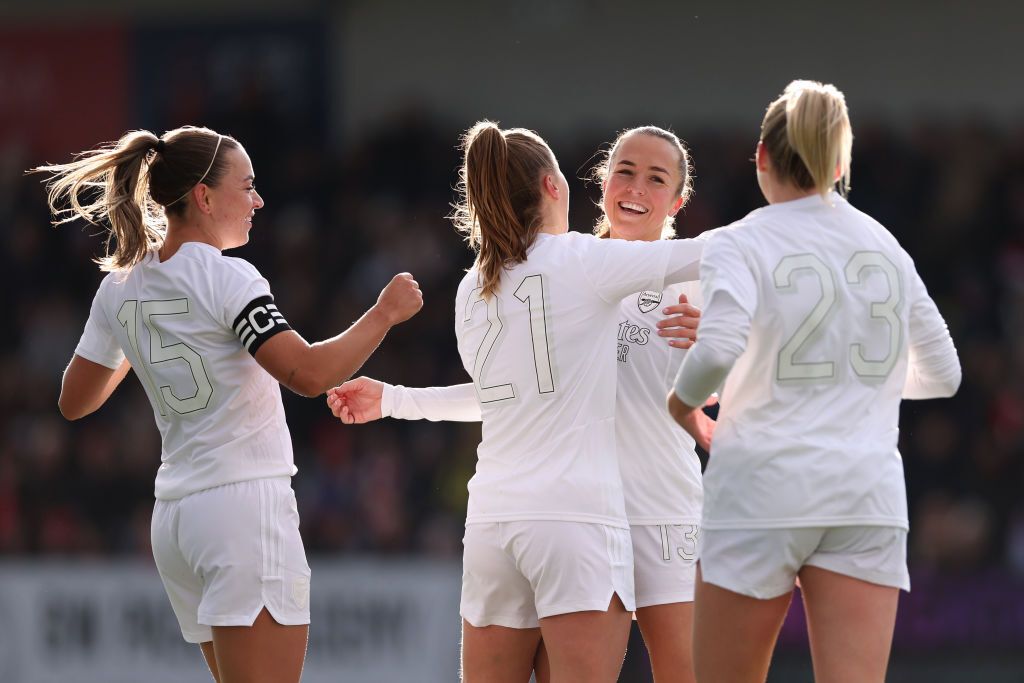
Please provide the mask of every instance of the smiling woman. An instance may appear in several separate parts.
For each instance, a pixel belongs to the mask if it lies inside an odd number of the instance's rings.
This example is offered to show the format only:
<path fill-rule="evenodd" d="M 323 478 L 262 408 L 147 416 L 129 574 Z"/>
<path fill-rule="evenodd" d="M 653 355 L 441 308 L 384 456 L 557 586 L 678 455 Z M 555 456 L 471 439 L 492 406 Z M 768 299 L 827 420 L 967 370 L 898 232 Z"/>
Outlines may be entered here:
<path fill-rule="evenodd" d="M 609 236 L 614 224 L 617 238 L 649 241 L 674 237 L 675 215 L 687 202 L 692 191 L 692 169 L 688 150 L 674 133 L 656 126 L 643 126 L 626 130 L 618 136 L 604 160 L 595 167 L 592 176 L 603 187 L 602 214 L 594 231 L 600 238 Z"/>
<path fill-rule="evenodd" d="M 156 477 L 151 535 L 154 559 L 186 642 L 199 643 L 216 681 L 289 682 L 300 678 L 308 632 L 310 572 L 298 528 L 298 513 L 289 478 L 296 473 L 278 382 L 305 396 L 316 395 L 352 374 L 375 349 L 391 326 L 414 315 L 423 304 L 418 285 L 407 272 L 395 276 L 371 309 L 345 333 L 311 346 L 291 328 L 273 301 L 269 284 L 249 262 L 220 253 L 247 243 L 254 213 L 265 205 L 255 188 L 250 158 L 237 140 L 204 128 L 182 127 L 159 136 L 147 131 L 130 131 L 114 144 L 83 153 L 73 162 L 34 169 L 51 174 L 48 202 L 58 224 L 80 218 L 109 224 L 106 255 L 98 261 L 108 275 L 100 282 L 82 338 L 64 375 L 58 406 L 65 417 L 76 420 L 100 408 L 132 368 L 147 392 L 162 439 L 162 461 Z"/>

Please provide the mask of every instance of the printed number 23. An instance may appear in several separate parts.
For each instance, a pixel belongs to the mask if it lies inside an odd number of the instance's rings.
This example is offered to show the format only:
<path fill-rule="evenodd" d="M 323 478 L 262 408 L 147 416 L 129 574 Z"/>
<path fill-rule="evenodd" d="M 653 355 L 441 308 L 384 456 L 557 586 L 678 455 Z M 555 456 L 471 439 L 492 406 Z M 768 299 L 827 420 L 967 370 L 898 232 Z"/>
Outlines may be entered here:
<path fill-rule="evenodd" d="M 525 277 L 513 293 L 516 299 L 528 306 L 530 315 L 530 330 L 538 390 L 540 394 L 553 393 L 555 389 L 547 330 L 543 276 L 537 273 Z M 483 298 L 481 288 L 472 291 L 467 302 L 463 322 L 469 322 L 478 303 L 483 303 L 487 313 L 488 327 L 477 351 L 472 375 L 482 404 L 516 398 L 516 389 L 513 383 L 485 385 L 483 377 L 488 367 L 492 352 L 500 339 L 504 324 L 500 315 L 498 298 L 492 295 L 489 299 Z"/>
<path fill-rule="evenodd" d="M 795 360 L 796 355 L 809 347 L 838 301 L 836 275 L 820 258 L 812 254 L 800 254 L 783 257 L 773 272 L 775 287 L 781 291 L 795 291 L 794 274 L 800 271 L 809 271 L 817 278 L 821 291 L 820 296 L 810 312 L 779 352 L 778 358 L 777 381 L 804 380 L 819 381 L 832 379 L 836 375 L 834 359 L 816 362 Z M 858 342 L 851 345 L 849 352 L 849 361 L 856 375 L 866 379 L 888 378 L 898 358 L 902 342 L 902 326 L 898 311 L 902 298 L 899 272 L 893 263 L 881 252 L 865 251 L 855 253 L 845 266 L 843 275 L 847 285 L 856 287 L 864 284 L 865 270 L 877 270 L 886 280 L 889 295 L 883 300 L 870 302 L 870 318 L 884 320 L 888 326 L 888 343 L 884 358 L 869 359 L 864 356 L 864 345 Z"/>

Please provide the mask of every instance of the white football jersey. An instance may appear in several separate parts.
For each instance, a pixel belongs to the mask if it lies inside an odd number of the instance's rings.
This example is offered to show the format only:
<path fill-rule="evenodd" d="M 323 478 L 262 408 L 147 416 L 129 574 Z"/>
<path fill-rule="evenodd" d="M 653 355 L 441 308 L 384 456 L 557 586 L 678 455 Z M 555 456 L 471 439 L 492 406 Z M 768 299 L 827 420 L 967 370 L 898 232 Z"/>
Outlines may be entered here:
<path fill-rule="evenodd" d="M 710 238 L 700 274 L 706 307 L 697 344 L 686 356 L 675 391 L 688 405 L 698 405 L 726 371 L 722 403 L 705 478 L 704 528 L 714 529 L 861 525 L 909 526 L 902 463 L 897 447 L 900 396 L 924 397 L 951 395 L 959 382 L 959 363 L 946 327 L 908 255 L 886 229 L 833 192 L 826 200 L 818 195 L 762 207 Z M 930 386 L 907 392 L 910 383 Z"/>
<path fill-rule="evenodd" d="M 203 489 L 251 479 L 293 475 L 296 471 L 278 383 L 251 357 L 261 343 L 277 332 L 290 329 L 272 302 L 269 285 L 252 265 L 241 259 L 223 256 L 216 247 L 198 242 L 186 242 L 167 262 L 160 262 L 154 252 L 128 271 L 108 273 L 97 291 L 84 332 L 75 353 L 92 362 L 116 369 L 126 356 L 150 399 L 162 440 L 161 464 L 156 475 L 155 492 L 157 499 L 173 500 Z"/>
<path fill-rule="evenodd" d="M 621 300 L 630 292 L 663 290 L 665 283 L 696 279 L 703 241 L 627 242 L 574 233 L 560 235 L 539 234 L 524 261 L 503 272 L 497 293 L 487 299 L 482 297 L 475 267 L 464 277 L 456 297 L 456 334 L 462 362 L 474 381 L 483 421 L 476 473 L 470 481 L 467 523 L 524 520 L 557 520 L 591 522 L 628 528 L 616 451 L 615 415 L 617 322 Z"/>
<path fill-rule="evenodd" d="M 665 339 L 658 336 L 656 323 L 663 318 L 662 309 L 678 302 L 679 293 L 686 293 L 689 303 L 700 307 L 702 299 L 698 282 L 688 282 L 670 286 L 662 292 L 646 291 L 629 295 L 621 301 L 616 330 L 617 384 L 615 398 L 616 447 L 624 490 L 626 514 L 630 525 L 700 524 L 703 495 L 701 467 L 693 438 L 669 416 L 664 407 L 666 394 L 672 387 L 686 350 L 670 347 Z M 384 384 L 381 401 L 382 418 L 480 421 L 481 409 L 472 384 L 443 387 L 414 388 Z"/>
<path fill-rule="evenodd" d="M 617 346 L 618 384 L 616 392 L 616 439 L 628 519 L 631 525 L 674 524 L 700 524 L 703 494 L 701 467 L 693 438 L 675 422 L 665 409 L 665 400 L 687 351 L 669 346 L 666 339 L 658 336 L 656 324 L 663 318 L 662 309 L 678 302 L 679 293 L 685 293 L 690 304 L 701 307 L 702 301 L 698 282 L 672 285 L 663 291 L 646 291 L 628 296 L 621 302 L 617 328 Z"/>

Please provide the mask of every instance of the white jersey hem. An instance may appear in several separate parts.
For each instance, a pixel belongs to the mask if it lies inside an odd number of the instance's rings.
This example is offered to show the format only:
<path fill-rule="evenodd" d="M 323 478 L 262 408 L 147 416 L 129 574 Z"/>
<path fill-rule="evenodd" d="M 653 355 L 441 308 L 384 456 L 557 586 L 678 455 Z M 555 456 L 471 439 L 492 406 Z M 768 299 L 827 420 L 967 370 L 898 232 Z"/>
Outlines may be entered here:
<path fill-rule="evenodd" d="M 815 518 L 802 517 L 789 519 L 771 519 L 711 520 L 705 519 L 701 524 L 702 529 L 709 530 L 731 530 L 822 527 L 863 526 L 896 527 L 905 530 L 909 530 L 909 524 L 906 518 L 886 517 L 829 517 Z"/>
<path fill-rule="evenodd" d="M 480 514 L 467 517 L 465 525 L 476 524 L 512 522 L 531 521 L 560 521 L 598 524 L 628 530 L 630 526 L 625 519 L 608 517 L 600 515 L 590 515 L 578 513 L 562 514 L 551 512 L 530 512 L 526 513 L 502 513 Z"/>
<path fill-rule="evenodd" d="M 700 517 L 688 516 L 645 516 L 643 517 L 629 517 L 628 519 L 630 526 L 650 526 L 673 525 L 688 525 L 701 526 L 702 524 Z"/>

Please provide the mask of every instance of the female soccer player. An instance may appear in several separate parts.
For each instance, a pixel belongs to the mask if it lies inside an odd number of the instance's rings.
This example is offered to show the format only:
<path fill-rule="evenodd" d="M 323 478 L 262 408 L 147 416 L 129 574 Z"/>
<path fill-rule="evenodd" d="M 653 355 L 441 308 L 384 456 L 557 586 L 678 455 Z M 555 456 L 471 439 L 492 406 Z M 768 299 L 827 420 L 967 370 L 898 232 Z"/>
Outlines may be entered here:
<path fill-rule="evenodd" d="M 844 96 L 834 86 L 796 80 L 767 108 L 756 152 L 757 179 L 768 204 L 710 238 L 700 273 L 706 308 L 700 326 L 700 341 L 687 353 L 668 405 L 674 417 L 684 419 L 725 381 L 706 479 L 693 644 L 698 681 L 765 681 L 773 648 L 798 577 L 805 605 L 816 681 L 882 682 L 885 677 L 900 589 L 910 590 L 906 560 L 907 508 L 901 460 L 897 448 L 900 397 L 919 399 L 952 396 L 962 375 L 953 342 L 910 257 L 883 226 L 854 208 L 834 188 L 848 188 L 852 137 Z"/>
<path fill-rule="evenodd" d="M 396 275 L 373 307 L 342 335 L 310 345 L 291 329 L 274 303 L 267 281 L 246 261 L 220 253 L 247 243 L 254 213 L 265 204 L 255 188 L 251 160 L 237 140 L 204 128 L 182 127 L 159 137 L 147 131 L 128 132 L 116 144 L 81 154 L 76 161 L 34 169 L 50 173 L 49 202 L 58 223 L 80 218 L 109 221 L 108 254 L 99 263 L 108 274 L 99 285 L 82 338 L 64 375 L 58 406 L 67 419 L 77 419 L 98 410 L 133 367 L 149 398 L 162 438 L 162 462 L 156 475 L 152 544 L 157 567 L 186 641 L 199 643 L 216 682 L 298 682 L 300 678 L 309 624 L 309 570 L 298 528 L 298 516 L 289 479 L 296 471 L 277 381 L 305 397 L 318 395 L 359 368 L 392 326 L 413 316 L 422 306 L 422 295 L 409 273 Z"/>
<path fill-rule="evenodd" d="M 616 330 L 617 387 L 615 396 L 616 440 L 633 550 L 636 616 L 648 650 L 656 683 L 683 683 L 694 680 L 691 646 L 696 545 L 703 498 L 699 460 L 694 450 L 694 440 L 663 411 L 664 394 L 672 385 L 683 354 L 658 340 L 658 334 L 691 333 L 698 311 L 689 305 L 663 307 L 684 295 L 692 304 L 701 301 L 698 283 L 684 283 L 661 290 L 634 293 L 620 301 Z M 652 125 L 622 132 L 593 173 L 602 186 L 602 214 L 595 231 L 599 236 L 632 241 L 654 241 L 674 235 L 674 217 L 691 194 L 691 172 L 688 151 L 675 134 Z M 348 423 L 360 423 L 386 416 L 408 419 L 480 420 L 480 409 L 472 384 L 443 388 L 417 389 L 387 385 L 362 376 L 328 392 L 328 403 L 335 415 Z M 711 421 L 698 411 L 692 415 L 699 434 L 708 434 Z M 690 339 L 670 339 L 670 343 L 685 349 Z M 676 314 L 661 320 L 663 309 Z M 706 436 L 697 439 L 707 448 Z"/>

